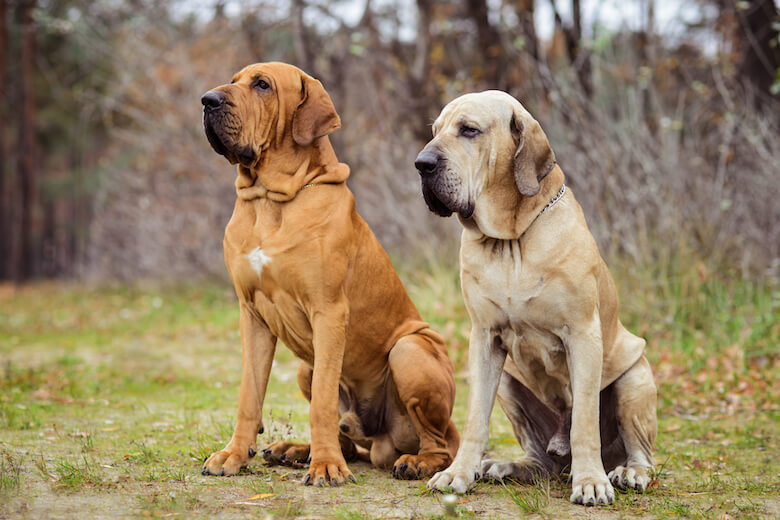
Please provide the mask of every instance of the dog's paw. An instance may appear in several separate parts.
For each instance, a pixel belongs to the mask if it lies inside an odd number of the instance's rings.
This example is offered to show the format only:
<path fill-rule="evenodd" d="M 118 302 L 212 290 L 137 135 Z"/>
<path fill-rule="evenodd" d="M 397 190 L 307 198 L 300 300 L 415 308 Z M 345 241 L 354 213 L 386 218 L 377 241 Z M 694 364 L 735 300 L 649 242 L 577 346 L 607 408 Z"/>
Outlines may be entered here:
<path fill-rule="evenodd" d="M 244 447 L 236 447 L 231 443 L 222 450 L 215 452 L 205 461 L 201 471 L 202 475 L 232 476 L 237 474 L 241 468 L 246 467 L 250 458 L 254 457 L 256 453 L 254 448 L 250 446 Z"/>
<path fill-rule="evenodd" d="M 312 461 L 308 471 L 301 482 L 305 485 L 313 485 L 319 487 L 327 485 L 334 486 L 339 486 L 349 481 L 356 482 L 355 478 L 347 467 L 346 462 L 343 460 L 325 461 Z"/>
<path fill-rule="evenodd" d="M 295 443 L 283 441 L 278 441 L 271 444 L 262 450 L 264 460 L 270 463 L 301 468 L 307 467 L 310 461 L 309 455 L 310 453 L 310 445 L 305 443 Z"/>
<path fill-rule="evenodd" d="M 647 468 L 640 466 L 618 466 L 608 474 L 608 478 L 613 485 L 621 489 L 626 489 L 631 488 L 640 491 L 645 491 L 652 480 L 647 473 Z"/>
<path fill-rule="evenodd" d="M 486 459 L 482 461 L 480 469 L 481 478 L 486 481 L 501 482 L 506 478 L 525 483 L 534 483 L 550 477 L 549 471 L 542 465 L 527 457 L 525 457 L 516 462 L 504 461 L 493 459 Z"/>
<path fill-rule="evenodd" d="M 480 475 L 483 480 L 498 482 L 503 482 L 503 478 L 514 476 L 516 463 L 494 459 L 486 459 L 482 461 L 480 469 Z"/>
<path fill-rule="evenodd" d="M 478 469 L 476 467 L 469 470 L 465 470 L 451 466 L 449 468 L 435 474 L 428 482 L 426 488 L 443 491 L 451 489 L 456 493 L 461 494 L 466 493 L 471 486 L 480 476 Z"/>
<path fill-rule="evenodd" d="M 614 500 L 614 490 L 612 485 L 607 478 L 605 474 L 593 477 L 575 478 L 573 486 L 573 491 L 570 497 L 570 502 L 587 506 L 600 505 L 606 505 L 611 504 Z"/>
<path fill-rule="evenodd" d="M 417 455 L 407 454 L 402 455 L 393 463 L 392 473 L 393 477 L 398 479 L 411 480 L 429 477 L 438 471 L 444 468 L 451 462 L 451 457 L 447 454 L 426 453 Z"/>

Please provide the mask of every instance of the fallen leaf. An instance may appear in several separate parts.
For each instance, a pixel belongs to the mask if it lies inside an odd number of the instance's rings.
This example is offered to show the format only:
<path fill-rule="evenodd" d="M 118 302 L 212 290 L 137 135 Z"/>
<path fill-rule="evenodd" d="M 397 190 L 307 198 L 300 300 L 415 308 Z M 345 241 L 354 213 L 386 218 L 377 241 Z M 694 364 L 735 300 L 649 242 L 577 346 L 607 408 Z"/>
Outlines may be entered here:
<path fill-rule="evenodd" d="M 250 497 L 246 500 L 260 500 L 272 497 L 274 496 L 274 493 L 260 493 L 262 494 L 257 494 Z"/>
<path fill-rule="evenodd" d="M 101 428 L 101 431 L 104 432 L 112 432 L 120 430 L 120 428 L 119 426 L 115 426 L 113 427 Z"/>
<path fill-rule="evenodd" d="M 44 388 L 42 388 L 32 392 L 31 396 L 34 398 L 39 399 L 50 399 L 51 395 L 50 391 Z"/>

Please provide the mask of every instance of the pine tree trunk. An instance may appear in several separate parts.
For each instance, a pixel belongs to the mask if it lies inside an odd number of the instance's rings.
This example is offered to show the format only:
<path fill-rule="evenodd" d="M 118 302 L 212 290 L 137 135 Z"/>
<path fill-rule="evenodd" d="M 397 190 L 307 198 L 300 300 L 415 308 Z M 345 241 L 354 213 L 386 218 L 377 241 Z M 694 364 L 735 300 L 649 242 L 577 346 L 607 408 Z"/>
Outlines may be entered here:
<path fill-rule="evenodd" d="M 0 280 L 8 279 L 11 274 L 11 266 L 10 255 L 12 243 L 11 236 L 11 200 L 8 194 L 12 188 L 11 179 L 6 168 L 7 155 L 6 134 L 6 127 L 8 116 L 6 108 L 8 97 L 6 78 L 7 48 L 8 37 L 7 32 L 7 0 L 0 0 L 0 96 L 7 102 L 0 105 Z"/>
<path fill-rule="evenodd" d="M 35 0 L 28 0 L 21 3 L 19 10 L 19 23 L 21 31 L 21 48 L 19 66 L 18 98 L 19 102 L 17 175 L 20 192 L 21 209 L 16 234 L 18 244 L 15 250 L 13 277 L 16 282 L 22 282 L 34 276 L 36 271 L 35 252 L 38 247 L 34 225 L 38 203 L 37 190 L 37 177 L 35 169 L 35 148 L 34 130 L 35 110 L 32 87 L 35 35 L 32 14 L 35 4 Z"/>

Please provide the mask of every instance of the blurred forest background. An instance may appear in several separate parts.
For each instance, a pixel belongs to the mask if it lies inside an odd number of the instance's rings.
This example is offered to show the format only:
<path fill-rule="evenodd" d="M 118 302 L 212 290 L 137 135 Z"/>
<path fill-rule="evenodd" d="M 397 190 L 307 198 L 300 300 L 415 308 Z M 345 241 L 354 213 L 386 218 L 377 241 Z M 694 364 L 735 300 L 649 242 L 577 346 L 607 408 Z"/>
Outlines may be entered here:
<path fill-rule="evenodd" d="M 403 0 L 289 0 L 181 1 L 149 0 L 0 0 L 0 279 L 22 282 L 41 278 L 92 278 L 100 280 L 175 279 L 226 275 L 222 257 L 222 234 L 234 206 L 233 167 L 212 151 L 202 133 L 200 96 L 250 62 L 278 60 L 294 63 L 322 81 L 342 116 L 343 128 L 331 136 L 339 158 L 353 168 L 350 182 L 360 211 L 393 257 L 414 261 L 447 252 L 447 263 L 457 263 L 453 248 L 460 236 L 454 219 L 442 220 L 427 212 L 412 160 L 430 136 L 430 124 L 444 104 L 464 92 L 498 88 L 514 94 L 541 122 L 607 260 L 624 259 L 629 266 L 658 275 L 693 265 L 703 279 L 709 273 L 756 280 L 776 279 L 780 246 L 780 20 L 774 0 L 635 0 Z M 659 21 L 659 12 L 677 8 L 681 14 Z"/>

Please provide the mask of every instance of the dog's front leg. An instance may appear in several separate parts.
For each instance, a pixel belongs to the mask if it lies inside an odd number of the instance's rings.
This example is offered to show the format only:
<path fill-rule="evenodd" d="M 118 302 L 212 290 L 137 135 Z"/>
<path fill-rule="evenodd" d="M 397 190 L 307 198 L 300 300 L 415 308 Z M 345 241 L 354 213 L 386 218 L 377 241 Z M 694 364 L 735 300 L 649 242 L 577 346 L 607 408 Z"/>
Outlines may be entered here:
<path fill-rule="evenodd" d="M 202 474 L 226 476 L 235 475 L 240 469 L 248 464 L 249 459 L 255 455 L 257 435 L 263 431 L 262 410 L 276 345 L 276 338 L 261 319 L 251 312 L 246 302 L 242 302 L 240 308 L 240 329 L 242 345 L 242 375 L 240 387 L 237 420 L 232 438 L 223 450 L 213 453 L 204 464 Z"/>
<path fill-rule="evenodd" d="M 497 339 L 491 338 L 490 329 L 473 324 L 469 348 L 469 363 L 470 385 L 469 402 L 466 422 L 458 452 L 452 464 L 446 470 L 436 473 L 429 481 L 426 487 L 445 491 L 448 487 L 458 493 L 465 493 L 474 481 L 480 478 L 479 469 L 482 456 L 487 446 L 489 431 L 489 421 L 507 352 Z"/>
<path fill-rule="evenodd" d="M 571 469 L 572 489 L 571 502 L 585 505 L 608 504 L 614 500 L 614 490 L 605 473 L 601 456 L 601 444 L 599 422 L 599 399 L 603 359 L 603 346 L 600 322 L 597 313 L 590 323 L 581 329 L 571 331 L 564 339 L 568 353 L 567 359 L 570 376 L 572 396 L 572 420 L 570 438 L 572 461 Z"/>
<path fill-rule="evenodd" d="M 355 480 L 347 467 L 339 442 L 338 413 L 339 382 L 341 374 L 346 340 L 346 325 L 348 310 L 346 302 L 341 302 L 334 304 L 317 306 L 322 310 L 317 310 L 311 320 L 312 326 L 314 356 L 310 410 L 311 440 L 311 463 L 303 482 L 308 485 L 341 485 L 347 480 Z"/>

